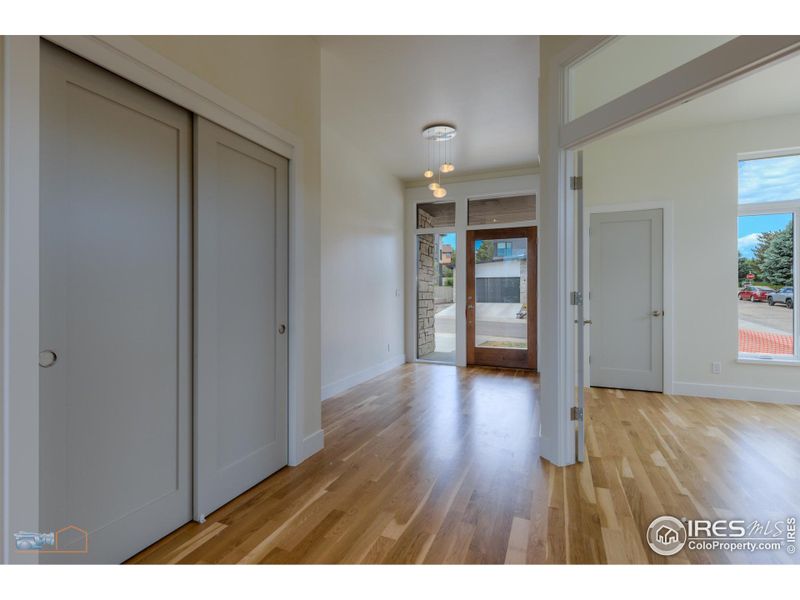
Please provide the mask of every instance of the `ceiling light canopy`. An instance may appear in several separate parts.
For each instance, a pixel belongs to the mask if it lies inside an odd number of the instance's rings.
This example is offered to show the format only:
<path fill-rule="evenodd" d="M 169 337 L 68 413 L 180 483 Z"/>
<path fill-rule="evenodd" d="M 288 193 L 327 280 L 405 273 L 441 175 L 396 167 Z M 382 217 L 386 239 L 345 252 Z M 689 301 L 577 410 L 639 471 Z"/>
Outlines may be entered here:
<path fill-rule="evenodd" d="M 453 140 L 457 133 L 455 127 L 448 124 L 441 123 L 427 126 L 422 131 L 423 138 L 427 141 L 428 151 L 428 161 L 426 170 L 423 174 L 426 179 L 432 179 L 436 175 L 436 180 L 431 182 L 428 187 L 436 198 L 446 197 L 447 191 L 441 184 L 441 175 L 453 172 L 455 168 L 453 161 Z"/>

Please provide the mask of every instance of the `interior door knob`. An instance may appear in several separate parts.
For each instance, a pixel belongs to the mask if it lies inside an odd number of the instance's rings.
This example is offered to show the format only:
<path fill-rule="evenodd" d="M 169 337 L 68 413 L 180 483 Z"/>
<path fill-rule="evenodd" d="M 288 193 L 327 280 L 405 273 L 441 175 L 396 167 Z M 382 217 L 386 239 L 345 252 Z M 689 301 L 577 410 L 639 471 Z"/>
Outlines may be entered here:
<path fill-rule="evenodd" d="M 663 311 L 657 310 L 653 310 L 651 314 L 654 317 L 658 317 L 663 315 L 664 314 Z"/>
<path fill-rule="evenodd" d="M 57 355 L 54 351 L 47 349 L 49 350 L 44 350 L 39 353 L 39 366 L 43 368 L 48 368 L 55 364 L 57 360 Z"/>
<path fill-rule="evenodd" d="M 278 330 L 279 334 L 284 334 L 286 330 L 286 325 L 284 324 L 280 324 Z"/>

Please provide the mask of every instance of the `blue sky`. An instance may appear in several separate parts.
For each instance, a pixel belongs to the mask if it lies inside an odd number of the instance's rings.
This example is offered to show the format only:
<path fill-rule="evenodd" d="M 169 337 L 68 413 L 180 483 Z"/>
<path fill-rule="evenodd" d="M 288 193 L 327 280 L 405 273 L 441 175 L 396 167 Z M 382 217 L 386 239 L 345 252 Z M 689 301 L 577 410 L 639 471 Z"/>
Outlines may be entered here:
<path fill-rule="evenodd" d="M 454 249 L 456 245 L 456 233 L 448 233 L 441 236 L 441 244 L 450 244 Z"/>
<path fill-rule="evenodd" d="M 738 166 L 739 200 L 740 204 L 769 201 L 796 200 L 800 199 L 800 155 L 795 155 L 753 160 L 739 161 Z"/>
<path fill-rule="evenodd" d="M 738 162 L 739 204 L 793 200 L 800 199 L 800 155 L 751 160 Z M 792 219 L 791 214 L 770 214 L 766 215 L 741 216 L 738 220 L 738 249 L 745 257 L 752 258 L 754 249 L 758 241 L 758 233 L 783 229 Z"/>
<path fill-rule="evenodd" d="M 738 217 L 738 250 L 747 258 L 752 258 L 754 249 L 758 241 L 758 234 L 762 232 L 775 231 L 783 229 L 792 219 L 792 214 L 747 215 Z"/>

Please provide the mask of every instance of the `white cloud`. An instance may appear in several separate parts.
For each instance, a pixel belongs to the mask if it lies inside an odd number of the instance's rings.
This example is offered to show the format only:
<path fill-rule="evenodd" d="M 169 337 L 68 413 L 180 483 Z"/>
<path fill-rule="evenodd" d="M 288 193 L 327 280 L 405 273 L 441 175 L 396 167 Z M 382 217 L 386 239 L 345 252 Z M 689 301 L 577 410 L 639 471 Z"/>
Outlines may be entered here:
<path fill-rule="evenodd" d="M 739 204 L 745 204 L 764 201 L 782 201 L 800 198 L 800 155 L 789 156 L 739 161 Z"/>
<path fill-rule="evenodd" d="M 751 233 L 751 234 L 738 238 L 738 251 L 748 258 L 753 256 L 753 251 L 759 240 L 759 233 Z"/>

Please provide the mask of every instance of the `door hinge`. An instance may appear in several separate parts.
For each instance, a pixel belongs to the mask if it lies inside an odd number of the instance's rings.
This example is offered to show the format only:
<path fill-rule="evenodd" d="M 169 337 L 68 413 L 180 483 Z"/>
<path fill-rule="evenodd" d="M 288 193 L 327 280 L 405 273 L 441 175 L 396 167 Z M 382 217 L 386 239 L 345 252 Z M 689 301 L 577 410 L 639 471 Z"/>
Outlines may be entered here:
<path fill-rule="evenodd" d="M 581 292 L 577 291 L 572 291 L 570 294 L 570 304 L 573 306 L 579 306 L 583 304 L 583 296 Z"/>
<path fill-rule="evenodd" d="M 570 190 L 583 190 L 583 176 L 570 176 Z"/>
<path fill-rule="evenodd" d="M 573 421 L 583 420 L 584 414 L 583 408 L 575 406 L 572 406 L 570 412 L 570 419 Z"/>

